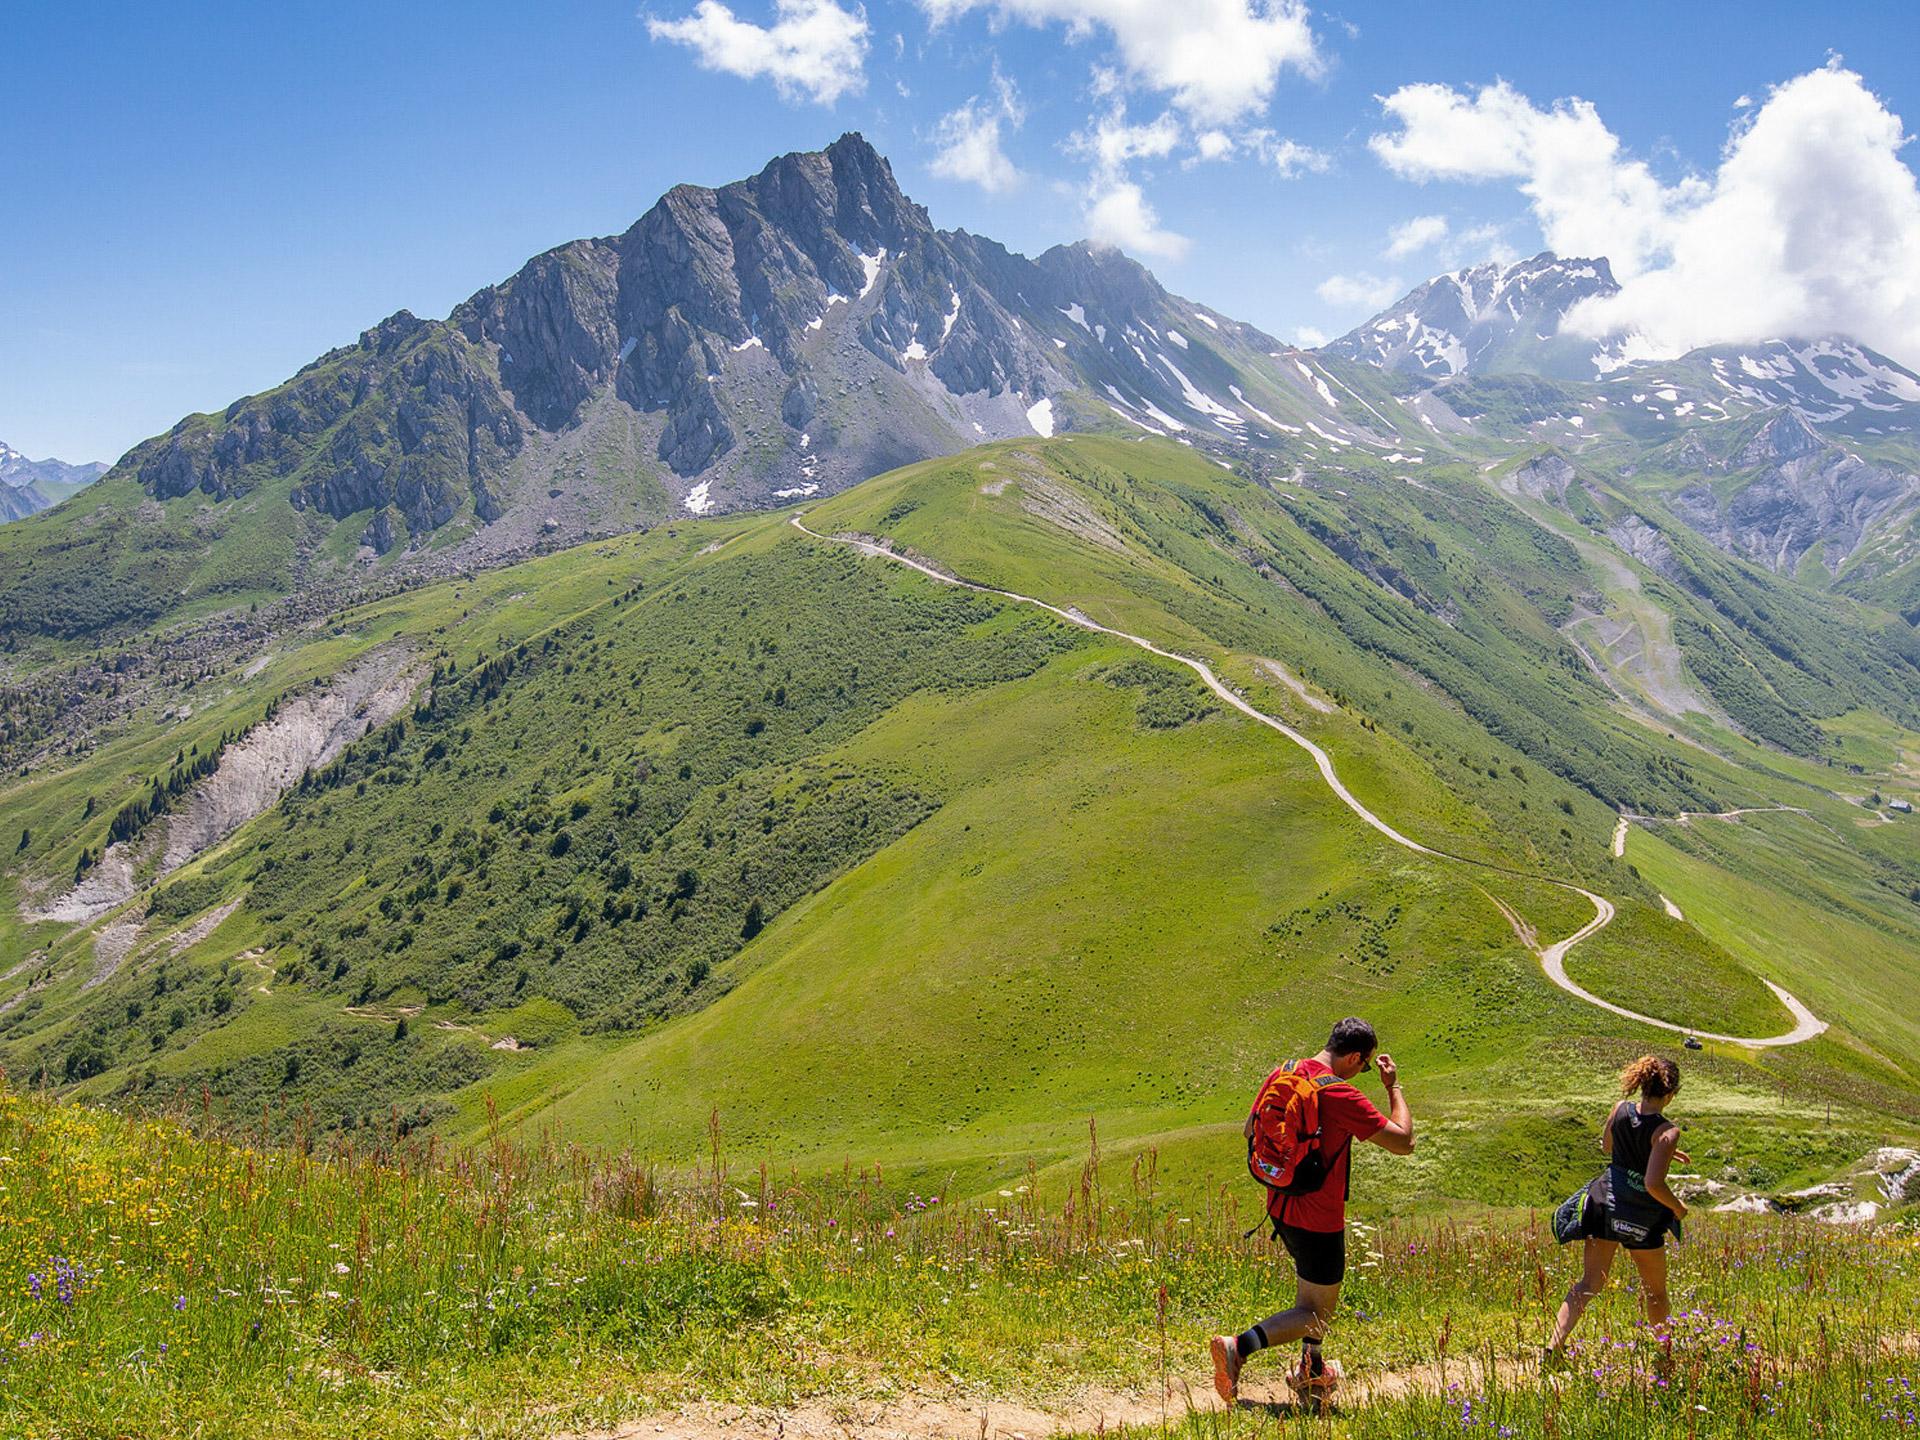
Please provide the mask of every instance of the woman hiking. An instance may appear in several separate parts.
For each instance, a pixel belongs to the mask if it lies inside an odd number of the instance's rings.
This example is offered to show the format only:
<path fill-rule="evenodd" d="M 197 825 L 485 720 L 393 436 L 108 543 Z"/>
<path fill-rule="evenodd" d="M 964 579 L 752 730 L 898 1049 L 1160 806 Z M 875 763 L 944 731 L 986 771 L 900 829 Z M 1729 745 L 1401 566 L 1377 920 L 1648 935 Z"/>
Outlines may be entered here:
<path fill-rule="evenodd" d="M 1583 1273 L 1563 1299 L 1547 1351 L 1548 1361 L 1560 1360 L 1569 1336 L 1588 1303 L 1604 1289 L 1617 1250 L 1624 1246 L 1638 1270 L 1649 1322 L 1658 1326 L 1670 1317 L 1664 1247 L 1665 1234 L 1687 1213 L 1687 1207 L 1671 1190 L 1666 1180 L 1671 1163 L 1690 1163 L 1686 1153 L 1677 1148 L 1679 1128 L 1665 1113 L 1680 1087 L 1678 1064 L 1663 1057 L 1644 1056 L 1628 1065 L 1619 1077 L 1624 1098 L 1614 1108 L 1600 1134 L 1600 1146 L 1611 1162 L 1586 1188 L 1584 1211 L 1576 1233 L 1583 1241 Z"/>

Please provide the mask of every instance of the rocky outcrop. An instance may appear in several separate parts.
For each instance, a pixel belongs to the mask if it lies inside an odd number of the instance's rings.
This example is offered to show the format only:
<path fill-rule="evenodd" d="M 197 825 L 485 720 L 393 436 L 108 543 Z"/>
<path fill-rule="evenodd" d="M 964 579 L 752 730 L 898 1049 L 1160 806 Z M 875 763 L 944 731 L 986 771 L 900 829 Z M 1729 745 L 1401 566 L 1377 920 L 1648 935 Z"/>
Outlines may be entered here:
<path fill-rule="evenodd" d="M 402 311 L 360 337 L 358 344 L 327 354 L 277 391 L 235 402 L 215 423 L 198 416 L 182 422 L 169 435 L 137 447 L 122 463 L 158 499 L 176 498 L 197 490 L 218 501 L 243 496 L 273 477 L 298 477 L 289 494 L 295 508 L 317 510 L 337 520 L 376 510 L 362 538 L 382 551 L 405 538 L 418 543 L 471 502 L 477 509 L 524 439 L 525 427 L 498 383 L 491 362 L 455 332 Z"/>
<path fill-rule="evenodd" d="M 1679 492 L 1672 501 L 1676 514 L 1718 546 L 1783 573 L 1793 573 L 1807 552 L 1815 550 L 1834 572 L 1887 516 L 1920 504 L 1920 476 L 1870 463 L 1821 437 L 1796 413 L 1787 411 L 1765 424 L 1736 455 L 1736 465 L 1754 473 L 1731 491 L 1702 482 Z"/>
<path fill-rule="evenodd" d="M 1814 454 L 1825 448 L 1826 442 L 1795 410 L 1788 410 L 1767 421 L 1735 456 L 1735 468 L 1759 465 L 1776 464 Z"/>
<path fill-rule="evenodd" d="M 1658 530 L 1637 514 L 1629 514 L 1610 526 L 1607 532 L 1608 538 L 1624 552 L 1665 578 L 1678 580 L 1681 572 L 1669 543 Z"/>
<path fill-rule="evenodd" d="M 780 482 L 764 461 L 772 439 L 790 469 L 840 485 L 883 465 L 962 447 L 981 436 L 1028 433 L 1027 407 L 1061 386 L 1058 362 L 1006 307 L 1024 284 L 1037 297 L 1051 290 L 1034 263 L 996 251 L 993 284 L 971 272 L 975 241 L 942 235 L 898 188 L 887 161 L 854 134 L 820 152 L 779 157 L 755 177 L 716 189 L 677 186 L 620 236 L 571 242 L 535 258 L 508 280 L 480 291 L 440 323 L 401 312 L 267 394 L 238 401 L 218 418 L 196 417 L 137 449 L 124 464 L 160 500 L 200 492 L 219 502 L 246 495 L 273 478 L 293 477 L 293 505 L 335 518 L 361 517 L 358 539 L 377 553 L 422 541 L 464 511 L 488 525 L 514 508 L 515 464 L 531 438 L 568 432 L 606 395 L 651 422 L 651 446 L 666 471 L 690 483 L 724 464 L 762 416 L 777 415 L 787 434 L 756 437 L 768 488 Z M 874 364 L 910 382 L 856 437 L 822 399 L 869 385 Z M 968 410 L 962 396 L 1021 396 L 991 418 Z M 857 447 L 840 466 L 826 450 L 841 435 Z M 849 324 L 864 360 L 839 337 Z M 550 489 L 541 473 L 521 490 Z"/>
<path fill-rule="evenodd" d="M 1510 483 L 1515 492 L 1533 499 L 1557 502 L 1563 500 L 1568 489 L 1577 479 L 1577 473 L 1571 463 L 1557 452 L 1547 452 L 1528 461 L 1511 472 Z"/>

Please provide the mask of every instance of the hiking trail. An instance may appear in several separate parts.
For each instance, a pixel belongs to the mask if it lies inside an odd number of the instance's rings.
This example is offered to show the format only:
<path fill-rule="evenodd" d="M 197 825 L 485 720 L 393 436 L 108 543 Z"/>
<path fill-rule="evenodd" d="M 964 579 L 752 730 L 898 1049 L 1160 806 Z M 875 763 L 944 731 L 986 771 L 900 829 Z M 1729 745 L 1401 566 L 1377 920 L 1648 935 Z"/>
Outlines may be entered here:
<path fill-rule="evenodd" d="M 1303 733 L 1253 706 L 1203 661 L 1165 649 L 1151 641 L 1097 622 L 1074 607 L 1063 607 L 1020 593 L 966 580 L 871 537 L 849 534 L 826 535 L 804 525 L 804 512 L 796 512 L 789 522 L 804 535 L 902 565 L 935 581 L 1038 608 L 1083 629 L 1117 638 L 1192 670 L 1217 697 L 1252 720 L 1277 732 L 1308 753 L 1327 786 L 1360 820 L 1397 845 L 1424 856 L 1549 885 L 1582 896 L 1595 907 L 1594 919 L 1567 938 L 1538 949 L 1513 910 L 1495 901 L 1522 941 L 1535 951 L 1548 978 L 1563 991 L 1610 1014 L 1675 1033 L 1751 1048 L 1782 1047 L 1814 1038 L 1828 1028 L 1805 1005 L 1773 981 L 1763 981 L 1797 1022 L 1789 1032 L 1767 1038 L 1735 1037 L 1703 1031 L 1636 1012 L 1604 1000 L 1581 987 L 1565 973 L 1567 952 L 1611 923 L 1617 912 L 1611 901 L 1571 881 L 1529 874 L 1509 867 L 1436 849 L 1404 835 L 1369 809 L 1343 784 L 1327 752 Z M 1627 816 L 1615 831 L 1616 855 L 1623 852 Z"/>

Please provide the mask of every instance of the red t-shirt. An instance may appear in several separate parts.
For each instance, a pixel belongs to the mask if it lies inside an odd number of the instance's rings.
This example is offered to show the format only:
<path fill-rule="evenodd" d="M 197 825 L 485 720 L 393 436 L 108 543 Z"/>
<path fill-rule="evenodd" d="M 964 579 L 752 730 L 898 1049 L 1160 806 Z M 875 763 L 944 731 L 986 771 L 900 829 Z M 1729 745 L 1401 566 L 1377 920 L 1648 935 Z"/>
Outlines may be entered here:
<path fill-rule="evenodd" d="M 1351 1144 L 1366 1141 L 1387 1125 L 1387 1118 L 1352 1084 L 1338 1081 L 1319 1091 L 1319 1113 L 1324 1153 L 1334 1158 L 1326 1183 L 1320 1190 L 1306 1195 L 1269 1198 L 1284 1206 L 1278 1213 L 1285 1224 L 1316 1233 L 1335 1233 L 1344 1229 L 1345 1205 L 1351 1161 Z M 1299 1061 L 1298 1072 L 1308 1076 L 1331 1074 L 1330 1068 L 1313 1058 Z"/>

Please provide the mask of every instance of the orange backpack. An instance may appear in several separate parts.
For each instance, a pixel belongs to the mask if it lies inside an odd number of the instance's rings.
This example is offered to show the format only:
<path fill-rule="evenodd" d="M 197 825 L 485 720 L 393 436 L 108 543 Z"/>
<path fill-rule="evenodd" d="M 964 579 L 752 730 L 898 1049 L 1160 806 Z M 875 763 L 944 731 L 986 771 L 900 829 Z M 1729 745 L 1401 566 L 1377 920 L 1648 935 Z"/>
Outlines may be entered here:
<path fill-rule="evenodd" d="M 1248 1138 L 1248 1168 L 1254 1179 L 1269 1191 L 1268 1212 L 1273 1213 L 1285 1197 L 1314 1193 L 1323 1187 L 1338 1156 L 1329 1157 L 1323 1150 L 1319 1112 L 1320 1092 L 1338 1080 L 1335 1075 L 1309 1076 L 1299 1071 L 1300 1061 L 1290 1061 L 1273 1071 L 1258 1090 L 1251 1112 L 1251 1132 Z"/>

